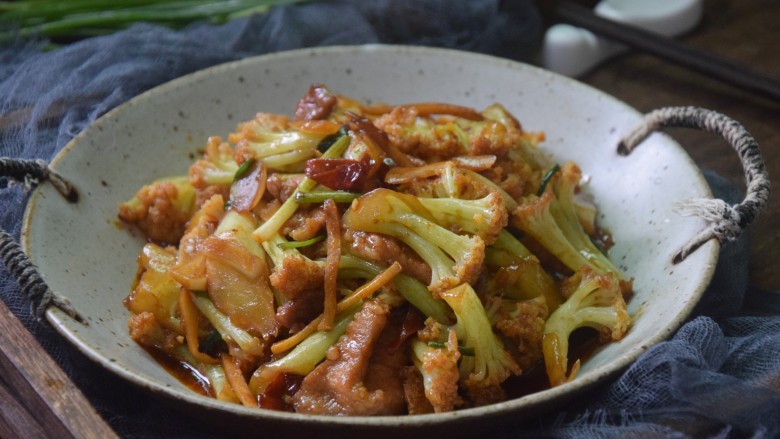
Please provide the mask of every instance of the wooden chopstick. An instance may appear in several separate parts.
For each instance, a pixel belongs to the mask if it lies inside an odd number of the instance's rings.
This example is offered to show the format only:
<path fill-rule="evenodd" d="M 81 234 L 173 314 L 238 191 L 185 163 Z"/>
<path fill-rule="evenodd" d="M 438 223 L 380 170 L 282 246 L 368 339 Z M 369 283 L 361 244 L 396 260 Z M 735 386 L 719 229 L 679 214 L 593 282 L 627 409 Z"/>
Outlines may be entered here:
<path fill-rule="evenodd" d="M 567 0 L 558 0 L 553 13 L 557 20 L 586 29 L 596 34 L 626 45 L 634 49 L 647 53 L 739 88 L 776 101 L 780 101 L 780 79 L 760 73 L 743 66 L 683 44 L 671 39 L 644 30 L 636 27 L 623 24 L 598 16 L 590 9 Z"/>
<path fill-rule="evenodd" d="M 110 439 L 118 437 L 108 424 L 104 421 L 83 394 L 11 312 L 4 303 L 0 300 L 0 393 L 2 412 L 0 416 L 0 437 L 6 438 L 27 437 L 90 439 Z"/>

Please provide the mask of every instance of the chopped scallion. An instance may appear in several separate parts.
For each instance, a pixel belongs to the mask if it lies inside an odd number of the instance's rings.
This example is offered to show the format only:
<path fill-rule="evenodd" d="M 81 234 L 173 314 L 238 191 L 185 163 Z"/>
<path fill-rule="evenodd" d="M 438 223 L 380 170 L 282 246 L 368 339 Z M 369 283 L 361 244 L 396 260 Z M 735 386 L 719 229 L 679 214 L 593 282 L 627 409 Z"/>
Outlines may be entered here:
<path fill-rule="evenodd" d="M 217 358 L 220 352 L 227 352 L 228 347 L 221 335 L 217 330 L 212 330 L 200 344 L 198 350 L 202 353 L 206 354 L 212 357 Z"/>
<path fill-rule="evenodd" d="M 237 170 L 234 175 L 234 181 L 238 180 L 244 177 L 247 173 L 255 164 L 258 161 L 254 158 L 250 158 L 243 163 Z"/>
<path fill-rule="evenodd" d="M 546 187 L 556 172 L 560 170 L 560 164 L 556 164 L 546 172 L 542 179 L 537 195 L 540 196 L 545 192 Z"/>
<path fill-rule="evenodd" d="M 348 134 L 346 130 L 343 126 L 338 132 L 325 138 L 318 144 L 317 148 L 319 151 L 324 153 L 326 151 L 337 141 Z"/>
<path fill-rule="evenodd" d="M 295 194 L 295 200 L 300 204 L 306 204 L 323 203 L 328 199 L 332 199 L 337 203 L 350 203 L 355 199 L 361 196 L 362 194 L 343 191 L 320 191 L 318 192 L 299 192 Z"/>
<path fill-rule="evenodd" d="M 282 249 L 289 249 L 306 247 L 317 243 L 325 239 L 325 235 L 319 235 L 307 240 L 301 241 L 289 241 L 282 243 L 278 244 L 278 247 Z"/>
<path fill-rule="evenodd" d="M 461 354 L 465 356 L 475 356 L 475 351 L 473 347 L 463 346 L 458 345 L 458 349 Z M 446 344 L 441 342 L 429 342 L 426 344 L 430 347 L 439 348 L 446 348 Z"/>

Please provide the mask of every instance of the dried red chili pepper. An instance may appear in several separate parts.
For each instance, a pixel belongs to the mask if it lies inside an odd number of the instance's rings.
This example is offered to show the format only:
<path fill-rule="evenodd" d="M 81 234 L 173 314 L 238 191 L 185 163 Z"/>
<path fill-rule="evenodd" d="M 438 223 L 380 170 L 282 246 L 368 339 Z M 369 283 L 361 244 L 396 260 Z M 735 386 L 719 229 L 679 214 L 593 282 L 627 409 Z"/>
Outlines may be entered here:
<path fill-rule="evenodd" d="M 351 190 L 362 186 L 368 174 L 369 168 L 364 162 L 350 159 L 324 159 L 319 158 L 307 160 L 305 174 L 310 178 L 318 183 L 335 190 Z"/>
<path fill-rule="evenodd" d="M 426 318 L 419 310 L 409 305 L 406 314 L 397 334 L 388 347 L 389 352 L 394 352 L 401 348 L 406 340 L 425 327 L 425 320 Z"/>

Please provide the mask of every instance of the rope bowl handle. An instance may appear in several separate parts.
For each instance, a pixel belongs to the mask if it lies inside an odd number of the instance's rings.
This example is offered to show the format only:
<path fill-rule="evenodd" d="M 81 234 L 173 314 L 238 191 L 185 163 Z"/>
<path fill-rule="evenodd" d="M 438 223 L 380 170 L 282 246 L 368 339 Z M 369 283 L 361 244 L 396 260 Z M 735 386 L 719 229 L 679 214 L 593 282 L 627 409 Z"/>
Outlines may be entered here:
<path fill-rule="evenodd" d="M 41 320 L 47 308 L 53 306 L 58 308 L 77 321 L 86 325 L 87 321 L 72 305 L 68 299 L 51 289 L 39 273 L 37 268 L 25 253 L 12 235 L 0 227 L 0 258 L 10 274 L 17 282 L 22 292 L 30 302 L 33 314 L 37 319 Z M 23 184 L 26 191 L 31 189 L 40 182 L 47 181 L 70 203 L 78 203 L 78 193 L 71 183 L 61 175 L 49 167 L 45 161 L 0 157 L 0 175 Z"/>
<path fill-rule="evenodd" d="M 648 137 L 654 132 L 666 127 L 694 128 L 718 134 L 737 152 L 741 161 L 747 185 L 745 198 L 739 204 L 731 205 L 722 200 L 702 198 L 684 200 L 675 204 L 674 211 L 685 216 L 698 216 L 708 223 L 702 230 L 675 253 L 672 260 L 674 264 L 680 263 L 710 239 L 716 239 L 722 244 L 736 239 L 766 208 L 770 193 L 770 180 L 758 144 L 751 134 L 737 121 L 719 112 L 697 107 L 664 107 L 646 114 L 641 123 L 630 132 L 617 146 L 617 153 L 626 157 Z"/>

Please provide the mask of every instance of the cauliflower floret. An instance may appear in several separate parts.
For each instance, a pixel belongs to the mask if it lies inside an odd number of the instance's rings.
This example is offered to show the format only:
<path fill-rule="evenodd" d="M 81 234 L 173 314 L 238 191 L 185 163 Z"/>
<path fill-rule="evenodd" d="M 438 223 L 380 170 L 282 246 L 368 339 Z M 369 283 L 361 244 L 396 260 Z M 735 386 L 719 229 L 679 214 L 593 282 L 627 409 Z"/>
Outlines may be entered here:
<path fill-rule="evenodd" d="M 451 411 L 465 403 L 458 394 L 458 382 L 460 378 L 460 373 L 458 367 L 458 362 L 461 356 L 458 350 L 458 344 L 455 332 L 451 331 L 445 348 L 432 347 L 419 339 L 415 339 L 412 343 L 413 359 L 414 364 L 422 374 L 426 400 L 430 402 L 436 413 Z"/>
<path fill-rule="evenodd" d="M 234 152 L 228 143 L 223 142 L 219 136 L 213 136 L 208 139 L 203 157 L 192 165 L 189 170 L 189 182 L 197 190 L 198 207 L 213 196 L 219 194 L 227 201 L 232 182 L 239 167 L 233 156 Z"/>
<path fill-rule="evenodd" d="M 503 337 L 507 344 L 513 348 L 508 350 L 523 371 L 529 369 L 543 358 L 542 347 L 542 342 L 544 334 L 544 325 L 549 313 L 546 301 L 542 294 L 533 299 L 520 301 L 505 300 L 497 297 L 491 298 L 491 309 L 495 309 L 492 316 L 493 325 Z"/>
<path fill-rule="evenodd" d="M 543 352 L 548 376 L 551 386 L 556 386 L 572 380 L 579 370 L 580 360 L 576 360 L 568 374 L 568 365 L 569 337 L 577 328 L 586 327 L 595 329 L 599 334 L 602 341 L 618 341 L 625 335 L 631 323 L 617 276 L 613 273 L 599 274 L 588 267 L 584 267 L 574 275 L 572 281 L 579 284 L 566 301 L 551 314 L 545 324 L 543 340 Z"/>
<path fill-rule="evenodd" d="M 167 244 L 177 244 L 184 232 L 186 223 L 195 211 L 195 191 L 188 181 L 187 177 L 173 177 L 158 180 L 148 185 L 143 186 L 133 198 L 119 205 L 119 218 L 128 223 L 134 224 L 146 234 L 148 238 L 156 242 Z"/>
<path fill-rule="evenodd" d="M 413 249 L 431 268 L 432 274 L 429 289 L 436 293 L 457 285 L 462 282 L 474 281 L 480 273 L 484 256 L 485 242 L 478 236 L 459 235 L 434 222 L 431 214 L 421 203 L 417 197 L 381 188 L 367 193 L 354 201 L 343 217 L 344 227 L 368 232 L 385 234 L 399 239 Z"/>
<path fill-rule="evenodd" d="M 181 345 L 179 335 L 162 327 L 152 312 L 143 312 L 141 313 L 132 315 L 128 322 L 129 334 L 132 339 L 138 343 L 145 346 L 158 348 L 166 352 L 171 352 L 176 346 Z"/>
<path fill-rule="evenodd" d="M 522 131 L 518 122 L 499 105 L 492 105 L 481 114 L 470 108 L 444 104 L 419 104 L 406 106 L 398 106 L 375 120 L 374 124 L 387 133 L 392 143 L 400 150 L 408 154 L 413 154 L 429 162 L 445 160 L 458 156 L 494 155 L 503 156 L 520 141 Z"/>

